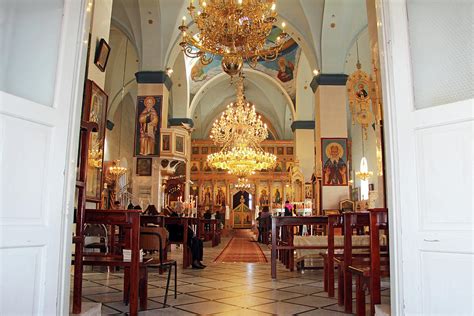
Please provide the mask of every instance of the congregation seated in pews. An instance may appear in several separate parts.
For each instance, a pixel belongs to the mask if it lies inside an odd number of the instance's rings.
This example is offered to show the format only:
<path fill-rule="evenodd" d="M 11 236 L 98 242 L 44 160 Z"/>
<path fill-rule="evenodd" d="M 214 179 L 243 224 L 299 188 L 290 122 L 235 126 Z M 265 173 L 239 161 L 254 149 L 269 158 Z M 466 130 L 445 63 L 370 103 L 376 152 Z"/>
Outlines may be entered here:
<path fill-rule="evenodd" d="M 75 255 L 72 262 L 75 268 L 73 302 L 76 311 L 80 311 L 82 292 L 82 275 L 84 266 L 101 266 L 123 269 L 124 273 L 123 302 L 130 305 L 130 315 L 136 315 L 139 308 L 143 310 L 147 310 L 147 288 L 148 272 L 151 267 L 159 268 L 160 275 L 164 270 L 168 270 L 164 303 L 166 304 L 172 269 L 174 268 L 174 293 L 175 299 L 177 294 L 177 261 L 168 259 L 171 244 L 181 245 L 183 250 L 183 269 L 191 266 L 196 269 L 203 269 L 203 241 L 212 241 L 212 247 L 220 243 L 220 226 L 216 219 L 207 219 L 183 216 L 168 208 L 160 214 L 154 205 L 149 205 L 143 213 L 140 206 L 129 204 L 127 210 L 113 209 L 104 210 L 86 209 L 83 214 L 78 214 L 79 222 L 84 224 L 78 226 L 74 240 L 77 245 Z M 142 249 L 145 253 L 142 257 Z"/>

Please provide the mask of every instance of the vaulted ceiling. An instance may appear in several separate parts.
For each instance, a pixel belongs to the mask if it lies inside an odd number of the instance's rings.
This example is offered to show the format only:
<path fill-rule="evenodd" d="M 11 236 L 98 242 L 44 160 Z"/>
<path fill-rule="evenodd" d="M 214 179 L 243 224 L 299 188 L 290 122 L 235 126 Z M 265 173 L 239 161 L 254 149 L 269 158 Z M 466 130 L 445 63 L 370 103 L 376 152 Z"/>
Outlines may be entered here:
<path fill-rule="evenodd" d="M 366 0 L 277 0 L 277 9 L 279 16 L 278 24 L 284 21 L 288 24 L 287 31 L 302 49 L 302 54 L 307 60 L 311 71 L 316 68 L 322 73 L 344 73 L 347 56 L 357 37 L 367 27 Z M 180 38 L 178 26 L 181 22 L 181 17 L 186 14 L 186 10 L 189 0 L 114 0 L 112 25 L 123 32 L 132 42 L 138 57 L 140 70 L 163 70 L 169 67 L 178 67 L 189 73 L 182 61 L 183 57 L 177 44 Z M 228 86 L 228 79 L 223 77 L 209 85 L 203 85 L 196 95 L 199 102 L 190 96 L 187 75 L 174 73 L 172 79 L 180 82 L 179 96 L 173 98 L 179 100 L 174 106 L 179 107 L 170 112 L 178 116 L 199 117 L 200 124 L 206 124 L 215 118 L 234 94 L 234 90 Z M 248 98 L 258 104 L 257 108 L 273 125 L 279 137 L 286 138 L 291 120 L 295 119 L 295 113 L 284 94 L 271 79 L 271 76 L 248 75 Z M 201 134 L 207 132 L 202 127 Z"/>

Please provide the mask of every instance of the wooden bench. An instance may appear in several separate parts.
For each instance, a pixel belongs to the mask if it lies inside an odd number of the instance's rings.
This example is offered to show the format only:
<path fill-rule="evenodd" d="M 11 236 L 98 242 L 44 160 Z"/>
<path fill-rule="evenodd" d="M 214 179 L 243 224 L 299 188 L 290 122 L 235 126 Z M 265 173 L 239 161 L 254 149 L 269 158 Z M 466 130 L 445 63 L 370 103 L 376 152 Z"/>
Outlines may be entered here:
<path fill-rule="evenodd" d="M 348 267 L 353 266 L 365 266 L 370 264 L 370 249 L 365 253 L 354 254 L 353 251 L 354 248 L 352 244 L 353 238 L 353 233 L 359 234 L 367 228 L 370 230 L 370 212 L 366 211 L 367 212 L 347 212 L 343 214 L 344 236 L 344 252 L 342 257 L 335 257 L 334 262 L 338 269 L 338 301 L 339 305 L 344 305 L 344 309 L 346 313 L 352 313 L 352 270 Z"/>
<path fill-rule="evenodd" d="M 294 249 L 315 249 L 315 247 L 309 246 L 295 246 L 293 243 L 293 227 L 301 225 L 327 225 L 328 220 L 328 216 L 310 216 L 304 217 L 282 216 L 275 217 L 272 217 L 272 233 L 271 238 L 272 242 L 271 257 L 271 275 L 273 279 L 276 279 L 276 261 L 278 256 L 292 272 L 294 268 Z M 284 241 L 277 237 L 281 232 L 284 236 L 283 230 L 287 230 L 287 235 L 284 237 Z"/>
<path fill-rule="evenodd" d="M 96 266 L 119 267 L 124 267 L 124 278 L 123 297 L 123 301 L 125 304 L 129 304 L 130 296 L 130 289 L 131 279 L 130 270 L 131 262 L 124 262 L 122 256 L 113 255 L 93 254 L 89 254 L 83 257 L 82 264 L 85 265 Z M 147 301 L 148 293 L 147 289 L 148 277 L 148 265 L 152 263 L 152 259 L 148 259 L 143 262 L 140 262 L 139 269 L 139 282 L 139 296 L 140 310 L 147 310 Z M 74 265 L 74 259 L 73 262 Z"/>
<path fill-rule="evenodd" d="M 131 250 L 131 262 L 124 262 L 121 255 L 108 254 L 99 256 L 84 255 L 82 249 L 83 242 L 84 236 L 82 235 L 75 236 L 73 240 L 76 244 L 76 249 L 74 266 L 73 305 L 73 311 L 81 311 L 82 292 L 83 264 L 90 264 L 108 266 L 124 266 L 126 271 L 125 276 L 128 281 L 128 285 L 124 289 L 124 299 L 130 303 L 130 316 L 138 315 L 138 304 L 140 276 L 139 247 L 140 221 L 140 211 L 136 210 L 106 210 L 86 209 L 77 224 L 80 225 L 85 223 L 103 225 L 114 227 L 119 226 L 124 232 L 125 237 L 124 242 L 124 247 Z M 142 283 L 146 278 L 146 268 L 142 268 Z M 112 243 L 111 248 L 114 248 Z"/>
<path fill-rule="evenodd" d="M 197 237 L 202 239 L 204 241 L 212 241 L 212 247 L 213 247 L 217 246 L 220 242 L 220 230 L 217 219 L 197 219 Z"/>
<path fill-rule="evenodd" d="M 173 244 L 182 245 L 183 251 L 183 269 L 187 268 L 191 265 L 192 259 L 191 251 L 187 244 L 188 238 L 188 225 L 196 225 L 196 218 L 180 217 L 175 217 L 171 216 L 166 218 L 165 216 L 164 221 L 165 226 L 170 232 L 169 225 L 178 225 L 174 227 L 182 227 L 183 231 L 183 238 L 179 240 L 172 240 L 170 237 L 169 244 Z M 171 238 L 171 233 L 170 236 Z"/>
<path fill-rule="evenodd" d="M 379 233 L 383 229 L 388 237 L 388 213 L 386 209 L 370 209 L 370 261 L 351 265 L 347 268 L 356 279 L 356 315 L 360 316 L 365 315 L 365 290 L 368 289 L 370 300 L 370 311 L 371 315 L 375 315 L 375 305 L 381 304 L 381 277 L 387 277 L 390 275 L 388 251 L 386 251 L 386 256 L 381 256 L 381 251 L 385 251 L 386 247 L 381 247 Z"/>

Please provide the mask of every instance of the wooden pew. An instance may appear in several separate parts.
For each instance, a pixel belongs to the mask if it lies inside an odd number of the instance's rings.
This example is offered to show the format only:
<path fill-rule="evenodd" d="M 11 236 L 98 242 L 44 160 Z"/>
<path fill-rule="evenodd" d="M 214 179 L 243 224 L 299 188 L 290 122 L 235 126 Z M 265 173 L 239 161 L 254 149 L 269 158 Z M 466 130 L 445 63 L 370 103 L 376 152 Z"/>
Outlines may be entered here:
<path fill-rule="evenodd" d="M 188 240 L 188 225 L 196 225 L 197 221 L 197 218 L 179 217 L 167 217 L 164 219 L 165 227 L 169 225 L 177 225 L 183 227 L 183 236 L 182 240 L 170 240 L 169 244 L 178 244 L 182 245 L 183 251 L 183 269 L 187 268 L 191 265 L 192 257 L 190 249 L 187 242 Z"/>
<path fill-rule="evenodd" d="M 327 232 L 328 232 L 327 239 L 328 241 L 327 254 L 322 253 L 321 256 L 323 257 L 324 263 L 323 279 L 324 285 L 324 291 L 327 291 L 329 297 L 334 297 L 335 293 L 334 280 L 335 282 L 334 267 L 335 249 L 336 249 L 334 241 L 335 228 L 343 228 L 343 219 L 342 215 L 338 214 L 332 214 L 328 215 L 328 219 Z"/>
<path fill-rule="evenodd" d="M 355 266 L 366 265 L 370 263 L 370 247 L 366 253 L 362 253 L 354 254 L 353 251 L 354 248 L 352 244 L 354 230 L 356 234 L 363 232 L 365 228 L 370 228 L 370 212 L 366 211 L 367 212 L 347 212 L 343 214 L 344 236 L 344 252 L 342 258 L 335 257 L 334 260 L 338 269 L 338 301 L 339 305 L 344 305 L 344 309 L 346 313 L 352 313 L 352 271 L 348 266 Z"/>
<path fill-rule="evenodd" d="M 352 274 L 356 279 L 356 315 L 360 316 L 365 315 L 365 289 L 368 289 L 370 300 L 370 307 L 371 315 L 374 315 L 376 305 L 381 303 L 381 277 L 389 277 L 389 272 L 388 247 L 381 247 L 379 233 L 383 229 L 388 237 L 388 214 L 387 209 L 370 209 L 370 263 L 350 265 L 348 268 Z M 386 256 L 381 256 L 381 251 L 386 250 Z"/>
<path fill-rule="evenodd" d="M 271 269 L 271 275 L 273 279 L 276 279 L 276 265 L 277 255 L 280 255 L 281 260 L 291 269 L 294 265 L 294 256 L 293 254 L 295 249 L 318 249 L 321 247 L 303 246 L 295 246 L 293 243 L 293 239 L 292 228 L 296 226 L 305 225 L 327 225 L 328 220 L 327 216 L 310 216 L 304 217 L 282 216 L 272 217 L 272 230 Z M 284 227 L 290 227 L 288 235 L 288 240 L 282 242 L 278 239 L 278 233 L 283 229 L 287 229 Z"/>
<path fill-rule="evenodd" d="M 197 237 L 202 239 L 204 241 L 212 241 L 212 247 L 213 247 L 217 246 L 220 242 L 220 229 L 218 226 L 218 221 L 215 219 L 198 219 L 197 222 L 198 222 Z M 206 226 L 210 228 L 207 231 Z"/>
<path fill-rule="evenodd" d="M 129 280 L 124 285 L 124 299 L 130 302 L 130 316 L 138 315 L 139 280 L 146 281 L 146 263 L 140 264 L 139 259 L 140 210 L 107 210 L 85 209 L 84 214 L 83 223 L 98 224 L 104 224 L 112 227 L 116 225 L 125 230 L 125 248 L 131 249 L 131 262 L 124 262 L 122 256 L 119 257 L 113 254 L 99 254 L 95 256 L 88 255 L 83 255 L 81 251 L 78 256 L 73 260 L 76 268 L 76 264 L 81 269 L 75 269 L 74 277 L 73 300 L 73 305 L 81 305 L 82 295 L 82 268 L 84 264 L 111 266 L 122 266 L 127 268 L 130 272 L 125 273 L 125 278 Z M 142 265 L 142 276 L 140 279 L 140 267 Z M 146 300 L 141 303 L 146 304 Z M 145 292 L 142 296 L 146 296 Z"/>

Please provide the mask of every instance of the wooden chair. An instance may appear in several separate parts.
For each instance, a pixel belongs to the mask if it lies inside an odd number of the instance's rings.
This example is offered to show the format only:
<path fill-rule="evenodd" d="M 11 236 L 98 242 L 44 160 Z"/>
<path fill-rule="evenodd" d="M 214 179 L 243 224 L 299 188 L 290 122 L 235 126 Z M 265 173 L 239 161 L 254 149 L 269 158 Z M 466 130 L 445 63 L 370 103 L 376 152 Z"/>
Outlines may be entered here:
<path fill-rule="evenodd" d="M 360 316 L 365 314 L 365 289 L 368 289 L 370 300 L 370 307 L 371 315 L 374 315 L 376 305 L 381 303 L 381 277 L 389 277 L 389 271 L 388 248 L 380 246 L 380 230 L 384 230 L 387 237 L 388 235 L 388 213 L 386 209 L 370 209 L 370 262 L 361 263 L 350 265 L 348 268 L 352 274 L 356 279 L 356 315 Z M 381 256 L 381 251 L 385 251 L 386 256 Z"/>
<path fill-rule="evenodd" d="M 140 232 L 140 248 L 149 253 L 151 256 L 145 256 L 144 260 L 151 257 L 152 261 L 147 265 L 150 267 L 156 267 L 160 269 L 168 268 L 168 272 L 167 281 L 163 306 L 164 308 L 166 305 L 172 268 L 174 267 L 174 297 L 177 298 L 177 264 L 176 260 L 165 259 L 163 254 L 166 254 L 167 248 L 168 231 L 162 227 L 141 227 Z M 155 256 L 157 252 L 159 256 Z"/>

